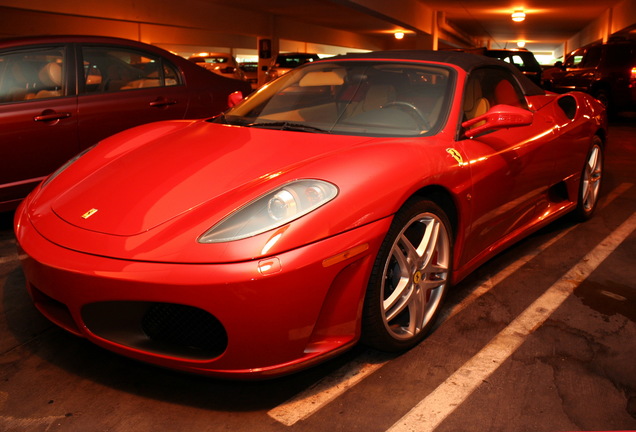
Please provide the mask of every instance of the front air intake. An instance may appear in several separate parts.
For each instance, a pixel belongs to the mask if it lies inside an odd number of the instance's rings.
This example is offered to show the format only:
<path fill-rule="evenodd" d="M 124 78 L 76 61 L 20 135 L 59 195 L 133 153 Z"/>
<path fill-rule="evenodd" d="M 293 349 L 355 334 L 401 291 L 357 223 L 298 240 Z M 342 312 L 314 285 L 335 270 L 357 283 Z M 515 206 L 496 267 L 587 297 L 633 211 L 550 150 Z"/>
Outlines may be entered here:
<path fill-rule="evenodd" d="M 217 319 L 204 310 L 190 306 L 166 303 L 157 303 L 152 305 L 144 315 L 141 322 L 143 331 L 148 337 L 152 341 L 170 346 L 207 353 L 213 357 L 220 355 L 225 349 L 227 342 L 227 336 L 224 329 Z"/>
<path fill-rule="evenodd" d="M 83 307 L 81 313 L 84 323 L 89 331 L 103 339 L 142 351 L 186 359 L 205 360 L 220 356 L 227 349 L 228 339 L 225 329 L 218 319 L 203 309 L 185 305 L 169 303 L 134 301 L 110 301 L 89 304 Z"/>

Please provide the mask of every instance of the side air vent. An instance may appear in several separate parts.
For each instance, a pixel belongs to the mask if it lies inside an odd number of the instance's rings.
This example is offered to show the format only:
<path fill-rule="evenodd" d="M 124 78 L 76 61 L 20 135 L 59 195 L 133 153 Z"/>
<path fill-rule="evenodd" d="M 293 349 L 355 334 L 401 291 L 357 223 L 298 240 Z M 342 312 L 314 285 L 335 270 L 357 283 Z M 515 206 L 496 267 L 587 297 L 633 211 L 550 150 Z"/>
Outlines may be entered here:
<path fill-rule="evenodd" d="M 575 98 L 566 94 L 558 99 L 558 104 L 561 109 L 564 113 L 569 119 L 574 119 L 577 111 L 577 103 Z"/>

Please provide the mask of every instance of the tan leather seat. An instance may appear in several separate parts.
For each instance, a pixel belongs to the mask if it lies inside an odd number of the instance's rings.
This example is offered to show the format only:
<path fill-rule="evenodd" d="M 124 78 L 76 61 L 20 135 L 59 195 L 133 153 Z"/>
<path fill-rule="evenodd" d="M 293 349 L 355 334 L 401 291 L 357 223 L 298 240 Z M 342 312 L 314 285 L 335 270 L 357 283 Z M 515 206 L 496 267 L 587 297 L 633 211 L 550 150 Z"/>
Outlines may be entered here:
<path fill-rule="evenodd" d="M 380 109 L 385 105 L 395 100 L 396 96 L 396 92 L 394 87 L 390 85 L 379 84 L 377 85 L 372 85 L 367 88 L 361 101 L 357 103 L 352 103 L 347 110 L 346 117 L 351 117 L 369 111 Z"/>
<path fill-rule="evenodd" d="M 490 108 L 490 104 L 487 98 L 483 97 L 480 84 L 476 79 L 468 82 L 464 102 L 464 110 L 465 120 L 470 120 L 486 113 Z M 481 125 L 485 122 L 479 122 L 471 127 L 476 127 Z"/>
<path fill-rule="evenodd" d="M 58 97 L 63 95 L 62 86 L 63 77 L 62 74 L 62 67 L 60 63 L 54 62 L 49 62 L 39 71 L 38 77 L 45 88 L 45 89 L 38 91 L 34 98 L 39 98 Z"/>

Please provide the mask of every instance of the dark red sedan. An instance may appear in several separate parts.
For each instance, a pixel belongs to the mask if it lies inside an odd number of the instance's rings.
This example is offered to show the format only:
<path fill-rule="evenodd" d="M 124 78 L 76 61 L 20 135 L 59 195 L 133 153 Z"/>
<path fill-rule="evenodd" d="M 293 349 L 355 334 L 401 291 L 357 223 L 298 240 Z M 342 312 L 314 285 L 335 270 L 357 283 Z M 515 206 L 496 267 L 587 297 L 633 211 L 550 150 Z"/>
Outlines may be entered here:
<path fill-rule="evenodd" d="M 159 48 L 142 43 L 118 38 L 75 36 L 47 36 L 4 40 L 0 41 L 0 211 L 11 210 L 41 180 L 78 152 L 119 131 L 145 123 L 163 120 L 210 117 L 228 108 L 228 95 L 239 90 L 246 96 L 251 90 L 249 84 L 213 74 L 180 57 Z"/>

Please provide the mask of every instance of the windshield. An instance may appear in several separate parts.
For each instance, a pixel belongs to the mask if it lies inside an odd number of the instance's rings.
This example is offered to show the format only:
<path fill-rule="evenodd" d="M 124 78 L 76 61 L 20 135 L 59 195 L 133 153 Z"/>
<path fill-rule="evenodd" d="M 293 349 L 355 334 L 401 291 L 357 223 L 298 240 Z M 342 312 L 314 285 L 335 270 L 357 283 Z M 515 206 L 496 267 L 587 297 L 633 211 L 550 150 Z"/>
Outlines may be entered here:
<path fill-rule="evenodd" d="M 291 71 L 275 81 L 263 87 L 255 94 L 213 121 L 235 125 L 315 132 L 375 136 L 416 136 L 435 133 L 446 119 L 451 94 L 453 73 L 451 69 L 436 65 L 429 65 L 363 61 L 336 61 L 310 64 Z"/>

